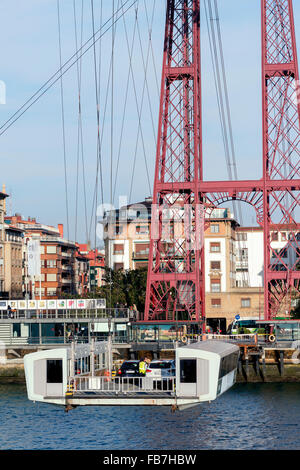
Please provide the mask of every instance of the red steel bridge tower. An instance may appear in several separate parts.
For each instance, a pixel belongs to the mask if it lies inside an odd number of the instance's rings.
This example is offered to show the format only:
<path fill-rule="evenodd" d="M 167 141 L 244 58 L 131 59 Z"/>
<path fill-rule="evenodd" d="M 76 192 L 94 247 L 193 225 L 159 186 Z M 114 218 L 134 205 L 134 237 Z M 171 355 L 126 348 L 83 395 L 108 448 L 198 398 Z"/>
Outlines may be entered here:
<path fill-rule="evenodd" d="M 167 9 L 156 164 L 151 226 L 151 232 L 145 314 L 144 321 L 187 321 L 200 323 L 205 321 L 204 244 L 205 217 L 217 206 L 227 201 L 238 200 L 246 202 L 255 208 L 258 223 L 264 230 L 264 319 L 270 319 L 281 313 L 290 312 L 292 299 L 300 294 L 300 234 L 299 225 L 300 193 L 300 105 L 299 80 L 292 0 L 261 0 L 262 32 L 263 150 L 263 178 L 256 181 L 225 181 L 203 182 L 201 115 L 200 19 L 200 0 L 167 0 Z M 279 231 L 287 234 L 284 249 L 276 249 L 276 237 Z"/>

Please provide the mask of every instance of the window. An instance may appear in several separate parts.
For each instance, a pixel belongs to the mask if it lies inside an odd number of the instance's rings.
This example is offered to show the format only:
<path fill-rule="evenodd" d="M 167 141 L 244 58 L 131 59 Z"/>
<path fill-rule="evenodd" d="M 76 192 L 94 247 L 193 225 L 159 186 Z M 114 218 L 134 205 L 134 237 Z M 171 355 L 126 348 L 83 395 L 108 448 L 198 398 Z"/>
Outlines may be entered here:
<path fill-rule="evenodd" d="M 13 336 L 16 337 L 21 337 L 21 325 L 19 324 L 13 324 Z"/>
<path fill-rule="evenodd" d="M 47 246 L 47 254 L 56 254 L 56 246 Z"/>
<path fill-rule="evenodd" d="M 56 266 L 56 260 L 47 260 L 46 263 L 46 267 L 51 268 L 55 268 Z"/>
<path fill-rule="evenodd" d="M 139 234 L 149 234 L 149 229 L 147 225 L 143 225 L 141 226 L 136 226 L 136 233 Z"/>
<path fill-rule="evenodd" d="M 122 233 L 123 231 L 123 227 L 121 226 L 115 226 L 115 235 L 123 234 Z"/>
<path fill-rule="evenodd" d="M 211 227 L 211 233 L 219 233 L 220 229 L 219 228 L 219 224 L 211 224 L 210 229 Z"/>
<path fill-rule="evenodd" d="M 211 270 L 220 270 L 221 268 L 221 262 L 219 261 L 211 261 Z"/>
<path fill-rule="evenodd" d="M 251 307 L 251 299 L 249 298 L 242 298 L 241 301 L 241 307 L 244 308 Z"/>
<path fill-rule="evenodd" d="M 221 299 L 217 298 L 219 299 L 211 299 L 211 306 L 215 308 L 220 308 L 221 306 Z"/>
<path fill-rule="evenodd" d="M 210 243 L 210 252 L 219 252 L 217 253 L 221 252 L 221 250 L 220 243 Z"/>
<path fill-rule="evenodd" d="M 57 291 L 56 289 L 48 288 L 47 291 L 47 295 L 48 297 L 52 297 L 57 295 Z"/>
<path fill-rule="evenodd" d="M 282 241 L 287 241 L 287 233 L 285 232 L 283 232 L 282 231 L 281 236 Z"/>
<path fill-rule="evenodd" d="M 56 274 L 47 274 L 47 281 L 50 282 L 54 282 L 58 279 L 57 278 Z"/>
<path fill-rule="evenodd" d="M 278 232 L 272 232 L 271 236 L 271 240 L 274 241 L 278 241 Z"/>
<path fill-rule="evenodd" d="M 114 270 L 120 270 L 122 269 L 123 271 L 124 267 L 124 263 L 114 263 Z"/>
<path fill-rule="evenodd" d="M 48 384 L 57 383 L 62 383 L 63 379 L 62 368 L 62 360 L 47 360 L 47 382 Z"/>
<path fill-rule="evenodd" d="M 149 253 L 149 243 L 139 243 L 135 244 L 135 253 L 138 254 L 143 254 L 148 255 Z"/>
<path fill-rule="evenodd" d="M 219 279 L 211 279 L 211 292 L 216 293 L 222 292 L 221 291 L 221 280 Z"/>
<path fill-rule="evenodd" d="M 222 358 L 221 357 L 219 374 L 219 379 L 223 377 L 237 368 L 237 363 L 239 355 L 239 352 L 235 352 Z"/>
<path fill-rule="evenodd" d="M 184 359 L 180 360 L 180 382 L 183 383 L 196 383 L 196 359 Z"/>
<path fill-rule="evenodd" d="M 236 236 L 237 241 L 247 241 L 247 233 L 237 233 Z"/>
<path fill-rule="evenodd" d="M 114 254 L 124 254 L 124 245 L 122 244 L 115 244 L 114 247 Z"/>
<path fill-rule="evenodd" d="M 243 248 L 238 250 L 238 259 L 241 260 L 245 261 L 248 260 L 248 250 L 247 248 Z"/>

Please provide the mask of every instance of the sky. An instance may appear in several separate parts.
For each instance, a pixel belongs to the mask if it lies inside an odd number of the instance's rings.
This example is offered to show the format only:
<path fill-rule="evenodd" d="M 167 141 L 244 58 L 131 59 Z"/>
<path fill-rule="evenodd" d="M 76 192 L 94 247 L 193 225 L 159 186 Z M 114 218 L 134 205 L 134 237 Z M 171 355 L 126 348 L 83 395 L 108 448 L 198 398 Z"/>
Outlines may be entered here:
<path fill-rule="evenodd" d="M 25 217 L 36 217 L 41 223 L 50 225 L 65 224 L 65 237 L 84 243 L 95 238 L 93 200 L 96 181 L 97 155 L 97 117 L 94 52 L 92 47 L 84 56 L 81 63 L 82 146 L 83 154 L 79 153 L 79 173 L 77 173 L 78 150 L 78 71 L 75 64 L 63 77 L 64 124 L 68 206 L 66 203 L 66 192 L 60 80 L 11 127 L 0 137 L 1 185 L 5 183 L 7 192 L 10 196 L 7 205 L 8 213 L 20 213 Z M 130 202 L 141 201 L 152 193 L 154 174 L 160 84 L 166 0 L 139 0 L 138 21 L 136 28 L 134 8 L 127 12 L 116 24 L 113 67 L 113 91 L 109 78 L 112 44 L 111 30 L 107 32 L 95 46 L 97 72 L 99 68 L 101 43 L 101 65 L 97 80 L 100 91 L 99 95 L 102 177 L 98 179 L 99 190 L 98 203 L 102 202 L 119 206 L 119 196 L 126 196 Z M 218 0 L 239 179 L 259 179 L 262 174 L 260 4 L 260 0 Z M 0 4 L 1 27 L 0 32 L 1 56 L 0 79 L 6 84 L 6 104 L 0 104 L 0 126 L 59 69 L 60 59 L 57 0 L 2 0 Z M 202 1 L 201 14 L 202 82 L 203 110 L 203 145 L 204 177 L 208 180 L 227 180 L 227 175 L 203 5 Z M 91 0 L 59 0 L 62 63 L 76 52 L 75 38 L 74 4 L 76 15 L 77 44 L 81 39 L 81 14 L 83 10 L 83 44 L 93 32 Z M 95 31 L 100 27 L 101 11 L 103 24 L 111 15 L 113 4 L 116 9 L 120 0 L 93 0 Z M 300 42 L 300 2 L 294 0 L 294 10 L 298 50 Z M 128 75 L 130 77 L 121 145 L 120 140 Z M 254 211 L 245 211 L 248 224 L 255 223 Z M 149 49 L 149 24 L 152 24 L 151 46 Z M 130 67 L 127 38 L 130 50 L 133 41 Z M 144 96 L 142 108 L 137 111 L 135 92 L 139 107 Z M 147 81 L 145 86 L 145 68 L 147 62 Z"/>

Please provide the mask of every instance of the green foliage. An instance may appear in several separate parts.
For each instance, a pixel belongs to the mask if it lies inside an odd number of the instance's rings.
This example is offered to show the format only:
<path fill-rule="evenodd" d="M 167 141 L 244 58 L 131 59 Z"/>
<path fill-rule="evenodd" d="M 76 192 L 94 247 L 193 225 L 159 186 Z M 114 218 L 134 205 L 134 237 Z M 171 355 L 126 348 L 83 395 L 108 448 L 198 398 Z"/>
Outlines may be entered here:
<path fill-rule="evenodd" d="M 299 301 L 297 307 L 295 307 L 295 308 L 291 313 L 292 318 L 295 319 L 300 319 L 300 303 Z"/>
<path fill-rule="evenodd" d="M 98 289 L 97 292 L 98 296 L 106 299 L 108 309 L 109 308 L 113 308 L 118 304 L 122 304 L 128 307 L 135 305 L 139 311 L 143 311 L 145 304 L 147 268 L 143 268 L 134 270 L 123 271 L 121 270 L 115 271 L 106 267 L 104 277 L 105 285 Z"/>

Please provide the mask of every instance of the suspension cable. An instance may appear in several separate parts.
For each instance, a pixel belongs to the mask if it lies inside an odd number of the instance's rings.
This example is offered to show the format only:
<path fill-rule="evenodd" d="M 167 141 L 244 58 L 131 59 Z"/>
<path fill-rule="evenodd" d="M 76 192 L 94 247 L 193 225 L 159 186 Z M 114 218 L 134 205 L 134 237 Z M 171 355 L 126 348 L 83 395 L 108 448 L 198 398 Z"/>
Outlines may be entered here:
<path fill-rule="evenodd" d="M 70 236 L 69 225 L 69 215 L 68 194 L 68 190 L 67 167 L 66 147 L 65 126 L 65 122 L 64 101 L 63 78 L 61 74 L 60 80 L 60 84 L 61 106 L 62 128 L 63 148 L 64 170 L 65 186 L 66 212 L 67 222 L 67 226 L 68 240 Z M 57 0 L 57 10 L 58 32 L 59 58 L 60 64 L 60 69 L 62 66 L 62 58 L 61 35 L 61 31 L 60 8 L 60 0 Z"/>
<path fill-rule="evenodd" d="M 54 86 L 54 85 L 74 64 L 93 47 L 94 42 L 96 42 L 106 34 L 120 19 L 128 11 L 136 4 L 138 0 L 125 0 L 124 6 L 131 2 L 129 6 L 118 16 L 121 9 L 119 8 L 115 13 L 114 17 L 110 17 L 101 28 L 96 31 L 95 35 L 88 39 L 83 46 L 70 57 L 42 86 L 0 127 L 0 136 L 4 134 L 9 128 L 49 90 Z"/>

